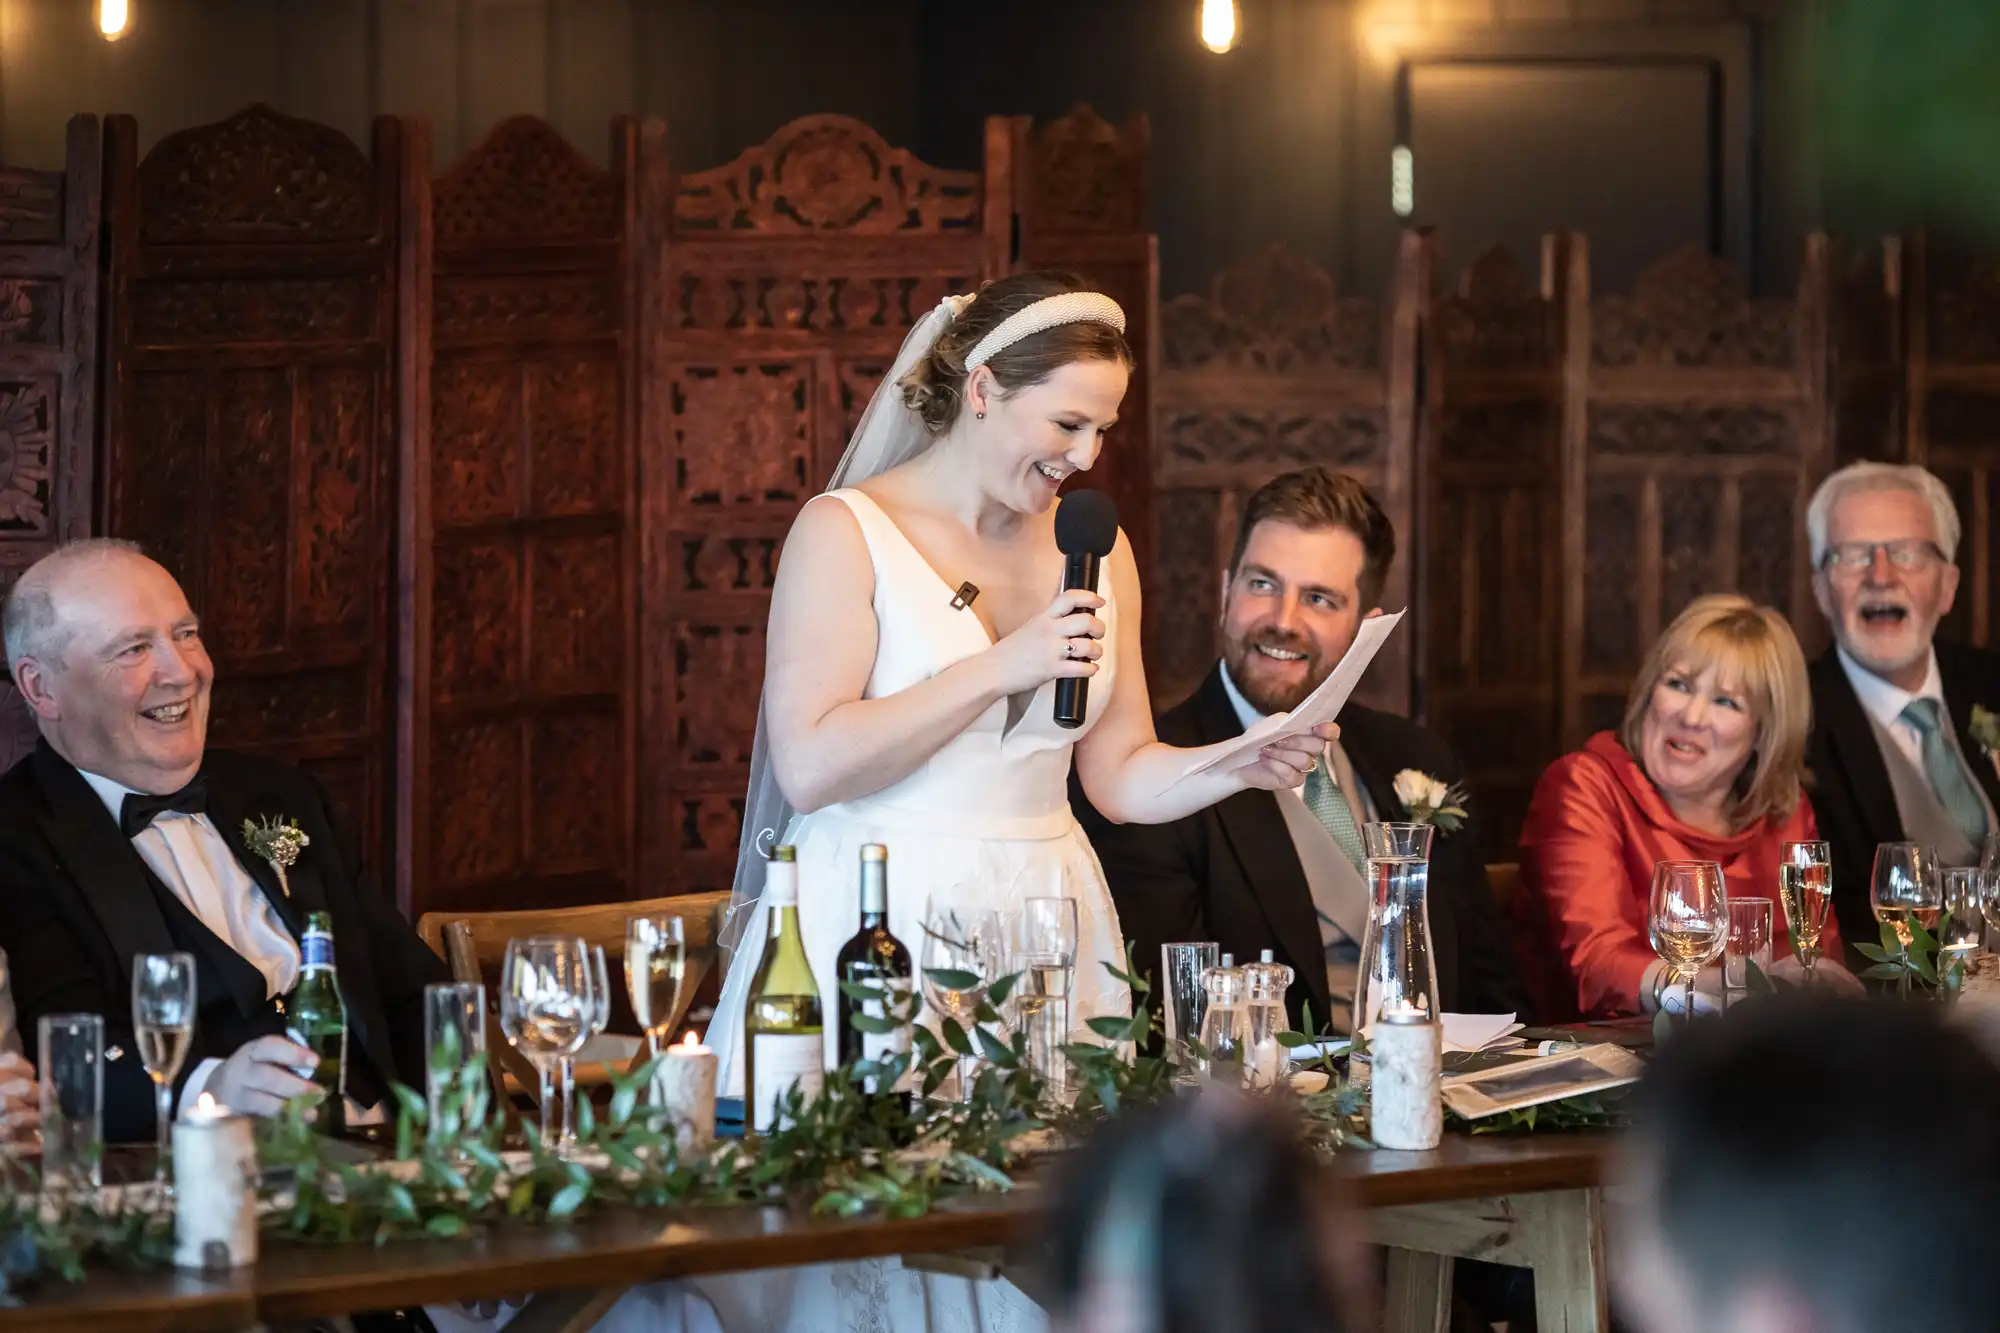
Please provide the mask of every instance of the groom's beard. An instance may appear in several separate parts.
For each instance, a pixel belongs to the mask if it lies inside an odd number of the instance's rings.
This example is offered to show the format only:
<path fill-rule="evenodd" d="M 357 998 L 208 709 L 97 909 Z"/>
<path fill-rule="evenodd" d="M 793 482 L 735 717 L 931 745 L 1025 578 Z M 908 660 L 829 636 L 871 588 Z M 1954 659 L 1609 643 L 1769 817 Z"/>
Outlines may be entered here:
<path fill-rule="evenodd" d="M 1240 638 L 1225 641 L 1224 660 L 1233 683 L 1246 701 L 1259 712 L 1266 715 L 1294 710 L 1330 674 L 1331 666 L 1323 660 L 1314 642 L 1309 637 L 1273 628 L 1252 628 Z M 1302 661 L 1284 662 L 1267 656 L 1258 649 L 1269 648 L 1305 655 Z"/>

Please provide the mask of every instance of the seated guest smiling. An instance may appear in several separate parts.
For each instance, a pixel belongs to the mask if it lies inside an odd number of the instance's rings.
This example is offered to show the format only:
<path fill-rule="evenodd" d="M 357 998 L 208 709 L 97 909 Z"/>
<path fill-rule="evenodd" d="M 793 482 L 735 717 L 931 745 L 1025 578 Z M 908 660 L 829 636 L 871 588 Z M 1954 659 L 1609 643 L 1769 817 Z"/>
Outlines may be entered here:
<path fill-rule="evenodd" d="M 1404 718 L 1350 703 L 1340 714 L 1341 731 L 1298 792 L 1245 791 L 1169 825 L 1114 825 L 1093 810 L 1074 781 L 1071 800 L 1102 862 L 1126 937 L 1135 943 L 1138 966 L 1158 978 L 1163 942 L 1213 940 L 1243 963 L 1267 949 L 1296 972 L 1287 1005 L 1295 1023 L 1309 1001 L 1315 1022 L 1346 1031 L 1368 906 L 1360 829 L 1368 821 L 1409 819 L 1398 778 L 1406 769 L 1454 784 L 1463 768 L 1442 740 Z M 1196 692 L 1160 717 L 1157 734 L 1171 745 L 1196 746 L 1232 739 L 1265 715 L 1293 709 L 1329 675 L 1354 641 L 1364 615 L 1374 614 L 1396 548 L 1393 526 L 1373 497 L 1353 478 L 1315 466 L 1278 476 L 1250 497 L 1222 587 L 1223 658 Z M 1428 906 L 1444 1009 L 1461 1012 L 1515 1012 L 1523 1005 L 1515 966 L 1491 899 L 1476 828 L 1471 822 L 1433 840 Z"/>
<path fill-rule="evenodd" d="M 1761 896 L 1774 903 L 1774 954 L 1782 971 L 1793 967 L 1779 899 L 1778 870 L 1784 842 L 1817 839 L 1813 810 L 1800 789 L 1810 712 L 1803 655 L 1789 626 L 1776 611 L 1730 594 L 1694 600 L 1664 632 L 1635 680 L 1619 733 L 1600 733 L 1547 769 L 1537 786 L 1521 839 L 1523 902 L 1520 945 L 1541 1013 L 1605 1017 L 1655 1012 L 1668 972 L 1649 944 L 1648 915 L 1653 868 L 1661 859 L 1720 862 L 1730 896 Z M 1696 1009 L 1716 1006 L 1721 989 L 1717 968 L 1697 981 Z M 1841 957 L 1832 922 L 1821 945 L 1829 960 Z M 1828 960 L 1818 970 L 1852 984 L 1852 977 Z M 1678 1008 L 1682 993 L 1675 987 L 1665 1002 Z"/>
<path fill-rule="evenodd" d="M 57 1013 L 96 1013 L 105 1018 L 104 1133 L 113 1142 L 153 1138 L 155 1098 L 130 1026 L 134 956 L 183 950 L 196 958 L 198 1022 L 176 1094 L 186 1103 L 203 1087 L 238 1112 L 269 1116 L 312 1086 L 295 1071 L 316 1066 L 314 1054 L 289 1040 L 277 1002 L 291 990 L 300 966 L 299 940 L 308 912 L 329 910 L 350 1035 L 344 1078 L 350 1101 L 364 1108 L 383 1101 L 391 1078 L 421 1088 L 424 985 L 448 979 L 444 967 L 370 882 L 321 785 L 305 772 L 272 760 L 206 749 L 212 668 L 196 618 L 173 576 L 129 543 L 95 539 L 65 546 L 25 571 L 5 602 L 4 637 L 11 674 L 42 735 L 36 749 L 0 778 L 0 943 L 11 963 L 13 996 L 31 1059 L 39 1017 Z M 310 840 L 288 872 L 288 890 L 242 839 L 243 822 L 274 817 L 298 827 Z"/>

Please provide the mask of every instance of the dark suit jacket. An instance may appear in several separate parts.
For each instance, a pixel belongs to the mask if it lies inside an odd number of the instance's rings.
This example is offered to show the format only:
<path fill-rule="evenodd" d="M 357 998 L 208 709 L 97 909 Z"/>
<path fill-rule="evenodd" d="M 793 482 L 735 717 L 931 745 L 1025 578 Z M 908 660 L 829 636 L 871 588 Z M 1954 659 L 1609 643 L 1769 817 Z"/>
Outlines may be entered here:
<path fill-rule="evenodd" d="M 131 979 L 135 955 L 180 950 L 195 955 L 199 1007 L 192 1047 L 180 1075 L 183 1081 L 204 1058 L 224 1058 L 249 1039 L 285 1030 L 260 972 L 210 931 L 150 871 L 84 777 L 44 742 L 0 778 L 0 946 L 6 950 L 24 1048 L 37 1059 L 37 1019 L 46 1014 L 80 1012 L 103 1016 L 106 1048 L 123 1052 L 105 1063 L 105 1135 L 111 1141 L 150 1141 L 154 1133 L 153 1090 L 137 1054 L 131 1026 Z M 296 938 L 311 910 L 332 913 L 336 962 L 349 1027 L 346 1077 L 349 1094 L 366 1104 L 385 1093 L 390 1077 L 420 1088 L 423 1069 L 423 987 L 448 978 L 446 968 L 367 879 L 354 841 L 338 823 L 322 785 L 301 770 L 268 760 L 211 749 L 201 767 L 209 785 L 207 814 Z M 268 816 L 295 821 L 311 841 L 287 873 L 291 895 L 282 894 L 269 864 L 249 851 L 240 837 L 244 819 Z"/>
<path fill-rule="evenodd" d="M 1265 948 L 1297 973 L 1286 1002 L 1294 1025 L 1301 1021 L 1303 1003 L 1311 1002 L 1316 1027 L 1330 1013 L 1322 936 L 1309 887 L 1275 796 L 1265 791 L 1244 791 L 1170 825 L 1113 825 L 1092 808 L 1072 773 L 1071 802 L 1104 866 L 1124 935 L 1134 949 L 1138 967 L 1158 980 L 1163 942 L 1213 940 L 1240 962 L 1255 960 Z M 1442 1003 L 1449 1012 L 1525 1012 L 1526 1002 L 1510 946 L 1493 904 L 1475 827 L 1434 839 L 1429 883 L 1429 911 Z M 1349 703 L 1340 714 L 1342 747 L 1381 816 L 1404 820 L 1408 814 L 1392 788 L 1395 773 L 1409 767 L 1453 783 L 1463 770 L 1446 744 L 1408 720 Z M 1190 747 L 1217 743 L 1243 733 L 1217 665 L 1195 694 L 1158 718 L 1158 736 L 1168 744 Z"/>
<path fill-rule="evenodd" d="M 1807 788 L 1822 838 L 1831 844 L 1834 907 L 1852 968 L 1868 966 L 1852 946 L 1879 940 L 1870 898 L 1873 858 L 1877 843 L 1906 840 L 1888 774 L 1874 731 L 1834 649 L 1830 649 L 1809 668 L 1814 720 L 1807 753 Z M 1967 763 L 1995 809 L 2000 811 L 2000 777 L 1969 731 L 1974 704 L 2000 712 L 2000 653 L 1940 641 L 1934 645 L 1944 694 Z"/>

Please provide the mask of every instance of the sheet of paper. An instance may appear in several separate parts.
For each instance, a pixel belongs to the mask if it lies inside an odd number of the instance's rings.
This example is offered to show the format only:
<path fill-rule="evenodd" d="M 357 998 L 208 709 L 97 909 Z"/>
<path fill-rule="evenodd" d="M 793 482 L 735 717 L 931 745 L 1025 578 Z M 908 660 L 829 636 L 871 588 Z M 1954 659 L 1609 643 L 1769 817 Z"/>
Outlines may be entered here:
<path fill-rule="evenodd" d="M 1315 727 L 1335 720 L 1378 650 L 1406 614 L 1400 611 L 1364 619 L 1352 645 L 1327 678 L 1294 710 L 1262 719 L 1236 740 L 1220 748 L 1205 750 L 1183 770 L 1183 777 L 1221 767 L 1235 768 L 1251 761 L 1263 746 L 1281 738 L 1306 734 Z"/>
<path fill-rule="evenodd" d="M 1474 1053 L 1507 1041 L 1524 1028 L 1513 1013 L 1499 1015 L 1467 1015 L 1446 1012 L 1440 1016 L 1442 1025 L 1442 1052 Z M 1372 1024 L 1363 1033 L 1372 1037 Z M 1517 1038 L 1510 1044 L 1519 1044 Z"/>

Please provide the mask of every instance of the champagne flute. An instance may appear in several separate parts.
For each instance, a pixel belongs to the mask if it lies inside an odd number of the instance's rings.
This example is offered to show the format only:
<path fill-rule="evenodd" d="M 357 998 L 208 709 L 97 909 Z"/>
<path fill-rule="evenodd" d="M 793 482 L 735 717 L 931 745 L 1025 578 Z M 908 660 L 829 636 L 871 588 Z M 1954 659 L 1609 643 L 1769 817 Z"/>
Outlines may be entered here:
<path fill-rule="evenodd" d="M 2000 871 L 2000 831 L 1995 831 L 1988 834 L 1984 841 L 1979 867 L 1983 870 L 1992 871 Z"/>
<path fill-rule="evenodd" d="M 955 912 L 927 902 L 923 927 L 922 966 L 924 993 L 933 1011 L 942 1019 L 951 1019 L 969 1034 L 976 1022 L 976 1014 L 997 961 L 992 955 L 997 942 L 997 918 L 991 913 L 963 922 Z M 962 1101 L 971 1097 L 973 1058 L 961 1055 L 956 1063 Z"/>
<path fill-rule="evenodd" d="M 1878 844 L 1872 867 L 1871 902 L 1877 919 L 1891 927 L 1899 943 L 1903 967 L 1898 986 L 1899 998 L 1908 999 L 1911 987 L 1907 950 L 1913 938 L 1909 925 L 1913 920 L 1928 930 L 1936 927 L 1942 904 L 1934 851 L 1928 846 L 1909 841 Z"/>
<path fill-rule="evenodd" d="M 1077 949 L 1078 915 L 1076 900 L 1062 897 L 1027 897 L 1015 927 L 1014 956 L 1007 968 L 1024 974 L 1015 995 L 1019 1013 L 1028 1028 L 1030 1062 L 1054 1095 L 1061 1096 L 1067 1089 L 1067 1064 L 1062 1052 L 1070 1027 L 1069 999 Z"/>
<path fill-rule="evenodd" d="M 1810 986 L 1814 979 L 1814 966 L 1820 955 L 1825 921 L 1830 907 L 1831 881 L 1830 843 L 1823 841 L 1797 841 L 1784 844 L 1780 865 L 1780 894 L 1792 949 L 1803 970 L 1803 984 Z"/>
<path fill-rule="evenodd" d="M 157 1151 L 154 1185 L 162 1195 L 171 1188 L 169 1181 L 173 1086 L 191 1045 L 196 1013 L 195 963 L 191 954 L 180 952 L 168 954 L 142 954 L 134 958 L 132 986 L 133 1025 L 140 1057 L 155 1087 Z"/>
<path fill-rule="evenodd" d="M 559 1145 L 550 1125 L 553 1063 L 565 1054 L 573 1056 L 586 1039 L 593 1016 L 590 963 L 581 939 L 574 936 L 540 936 L 508 941 L 501 982 L 501 1023 L 504 1036 L 533 1064 L 539 1077 L 540 1141 L 544 1150 L 554 1151 Z"/>
<path fill-rule="evenodd" d="M 589 946 L 587 957 L 590 988 L 590 1005 L 584 1042 L 579 1043 L 578 1052 L 609 1026 L 611 999 L 605 954 L 602 946 Z M 559 1060 L 562 1106 L 561 1152 L 574 1155 L 578 1147 L 575 1106 L 578 1095 L 575 1079 L 575 1052 L 560 1056 Z"/>
<path fill-rule="evenodd" d="M 1694 979 L 1701 969 L 1716 959 L 1726 947 L 1729 927 L 1725 881 L 1720 866 L 1713 862 L 1669 860 L 1656 863 L 1650 897 L 1649 926 L 1652 946 L 1685 985 L 1684 1013 L 1691 1022 L 1694 1012 Z"/>
<path fill-rule="evenodd" d="M 678 915 L 635 916 L 628 920 L 625 959 L 626 984 L 634 1015 L 646 1034 L 651 1058 L 661 1059 L 673 1034 L 667 1028 L 677 1011 L 684 981 L 686 951 L 683 921 Z"/>

